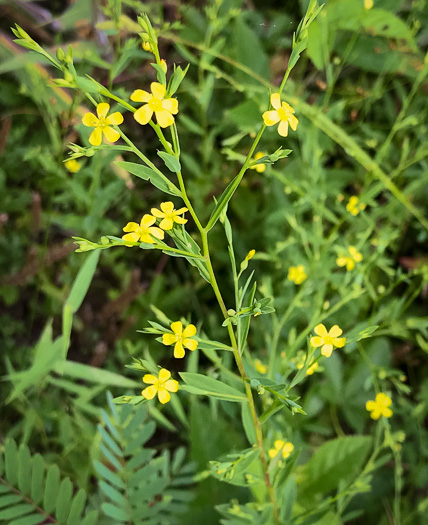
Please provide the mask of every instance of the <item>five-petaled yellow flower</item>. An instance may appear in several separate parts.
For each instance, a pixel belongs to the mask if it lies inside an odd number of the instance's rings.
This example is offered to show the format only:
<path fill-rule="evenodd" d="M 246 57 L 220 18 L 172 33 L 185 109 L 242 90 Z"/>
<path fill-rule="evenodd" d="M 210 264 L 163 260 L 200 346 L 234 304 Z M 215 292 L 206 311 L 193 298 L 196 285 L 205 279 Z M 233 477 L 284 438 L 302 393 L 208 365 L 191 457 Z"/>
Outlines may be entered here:
<path fill-rule="evenodd" d="M 370 412 L 370 417 L 375 420 L 379 419 L 382 416 L 388 418 L 392 416 L 393 412 L 389 407 L 392 403 L 392 401 L 390 397 L 383 393 L 378 393 L 375 400 L 370 400 L 366 402 L 366 410 Z"/>
<path fill-rule="evenodd" d="M 271 105 L 275 109 L 264 112 L 262 116 L 266 126 L 273 126 L 279 122 L 278 131 L 279 135 L 283 137 L 287 137 L 289 124 L 293 131 L 296 131 L 298 123 L 298 119 L 294 115 L 294 109 L 287 103 L 281 100 L 279 93 L 275 93 L 270 96 Z"/>
<path fill-rule="evenodd" d="M 361 253 L 353 246 L 349 246 L 349 256 L 341 255 L 336 259 L 336 264 L 340 267 L 346 266 L 347 271 L 352 271 L 355 267 L 355 263 L 361 262 L 363 258 Z"/>
<path fill-rule="evenodd" d="M 326 357 L 330 357 L 332 353 L 334 347 L 341 348 L 345 345 L 346 339 L 345 337 L 339 337 L 343 332 L 338 325 L 334 325 L 328 333 L 326 328 L 323 324 L 319 324 L 314 328 L 314 332 L 318 335 L 310 338 L 310 343 L 314 348 L 321 347 L 321 354 Z"/>
<path fill-rule="evenodd" d="M 150 209 L 152 214 L 154 217 L 163 219 L 158 226 L 164 230 L 172 230 L 174 223 L 181 224 L 187 224 L 187 219 L 182 218 L 180 215 L 189 210 L 185 207 L 179 209 L 175 211 L 173 202 L 168 201 L 160 204 L 161 211 L 155 208 Z"/>
<path fill-rule="evenodd" d="M 280 452 L 283 458 L 283 459 L 287 459 L 293 451 L 294 449 L 294 445 L 290 442 L 285 442 L 282 440 L 276 440 L 274 443 L 274 448 L 270 449 L 268 452 L 269 457 L 272 459 L 278 455 Z"/>
<path fill-rule="evenodd" d="M 172 373 L 166 369 L 161 368 L 157 377 L 151 374 L 145 374 L 143 377 L 143 382 L 150 385 L 143 390 L 142 391 L 142 396 L 146 399 L 150 400 L 154 398 L 157 393 L 160 403 L 165 404 L 171 400 L 170 392 L 175 393 L 178 389 L 178 383 L 176 380 L 170 379 Z"/>
<path fill-rule="evenodd" d="M 157 227 L 152 226 L 156 221 L 155 217 L 149 214 L 145 214 L 142 218 L 139 224 L 135 222 L 129 222 L 123 229 L 124 232 L 130 232 L 122 236 L 122 240 L 129 242 L 142 242 L 150 244 L 154 244 L 155 242 L 154 237 L 162 240 L 164 237 L 164 231 Z"/>
<path fill-rule="evenodd" d="M 67 160 L 64 164 L 67 170 L 72 173 L 76 173 L 79 172 L 82 166 L 81 165 L 76 159 L 69 159 L 71 160 Z"/>
<path fill-rule="evenodd" d="M 250 169 L 254 169 L 255 170 L 259 173 L 263 173 L 266 169 L 266 164 L 260 163 L 262 164 L 257 164 L 253 165 Z M 256 161 L 265 156 L 267 155 L 263 152 L 257 152 L 252 160 Z"/>
<path fill-rule="evenodd" d="M 354 216 L 358 215 L 358 213 L 366 208 L 366 204 L 362 203 L 359 203 L 359 198 L 356 196 L 351 196 L 347 205 L 346 206 L 347 211 L 351 213 Z"/>
<path fill-rule="evenodd" d="M 174 358 L 183 358 L 185 355 L 184 347 L 192 351 L 196 350 L 199 341 L 190 338 L 195 335 L 197 331 L 196 327 L 192 324 L 190 324 L 183 330 L 182 322 L 178 321 L 171 324 L 171 329 L 174 334 L 167 333 L 163 334 L 162 341 L 164 345 L 174 345 Z"/>
<path fill-rule="evenodd" d="M 163 129 L 174 124 L 174 115 L 178 113 L 178 100 L 174 98 L 164 99 L 166 90 L 165 86 L 157 82 L 151 82 L 151 94 L 143 90 L 139 89 L 135 90 L 130 97 L 133 102 L 144 102 L 145 104 L 134 113 L 134 117 L 137 122 L 143 125 L 147 124 L 151 119 L 154 112 L 158 123 Z"/>
<path fill-rule="evenodd" d="M 303 265 L 299 265 L 297 266 L 293 266 L 289 268 L 288 275 L 288 280 L 292 281 L 297 285 L 301 284 L 302 282 L 306 280 L 307 276 L 305 269 Z"/>
<path fill-rule="evenodd" d="M 96 111 L 98 118 L 92 113 L 87 113 L 83 116 L 82 121 L 83 124 L 88 127 L 95 127 L 94 131 L 90 134 L 89 141 L 92 146 L 99 146 L 102 142 L 102 135 L 110 142 L 115 142 L 120 138 L 120 134 L 109 126 L 114 125 L 120 125 L 123 121 L 123 117 L 120 112 L 116 112 L 108 116 L 107 115 L 110 108 L 110 105 L 106 103 L 101 103 L 97 105 Z"/>

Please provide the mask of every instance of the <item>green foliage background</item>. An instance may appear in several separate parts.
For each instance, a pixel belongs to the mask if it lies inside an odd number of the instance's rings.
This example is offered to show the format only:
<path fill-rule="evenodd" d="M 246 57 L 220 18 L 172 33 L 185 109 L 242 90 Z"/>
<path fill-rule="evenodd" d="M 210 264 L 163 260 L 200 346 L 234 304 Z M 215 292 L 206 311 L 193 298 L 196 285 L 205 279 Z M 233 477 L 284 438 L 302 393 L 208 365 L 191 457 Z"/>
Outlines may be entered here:
<path fill-rule="evenodd" d="M 226 342 L 220 311 L 206 282 L 182 259 L 122 248 L 76 255 L 71 235 L 96 240 L 103 235 L 121 236 L 123 226 L 165 199 L 160 192 L 122 168 L 135 160 L 112 149 L 82 159 L 82 170 L 72 175 L 64 166 L 69 142 L 87 145 L 89 130 L 79 122 L 89 106 L 83 95 L 52 85 L 56 74 L 45 60 L 14 45 L 9 27 L 18 22 L 37 42 L 52 51 L 71 45 L 78 74 L 88 74 L 124 98 L 155 80 L 150 54 L 142 50 L 135 16 L 147 11 L 157 29 L 163 59 L 190 68 L 178 92 L 183 171 L 190 196 L 202 221 L 207 221 L 217 198 L 239 170 L 267 107 L 270 89 L 280 84 L 291 49 L 292 35 L 306 7 L 306 2 L 193 2 L 168 4 L 110 0 L 103 5 L 79 0 L 67 6 L 49 1 L 42 11 L 37 4 L 3 3 L 0 39 L 0 248 L 1 428 L 2 458 L 11 455 L 0 475 L 19 490 L 21 499 L 0 482 L 0 507 L 7 509 L 44 499 L 44 509 L 60 523 L 77 523 L 72 513 L 87 497 L 86 523 L 201 523 L 263 523 L 262 511 L 244 503 L 258 497 L 245 486 L 221 484 L 207 463 L 248 446 L 238 405 L 179 393 L 175 402 L 162 407 L 146 404 L 134 413 L 121 406 L 118 415 L 108 396 L 140 392 L 140 374 L 123 368 L 134 357 L 150 358 L 176 372 L 199 372 L 228 382 L 224 367 L 233 368 L 231 355 L 222 352 L 212 360 L 196 351 L 183 362 L 173 361 L 170 350 L 140 332 L 150 319 L 187 317 L 214 340 Z M 255 357 L 268 366 L 267 378 L 291 381 L 297 370 L 291 359 L 304 349 L 316 323 L 340 324 L 349 343 L 322 363 L 323 371 L 303 379 L 295 389 L 307 416 L 283 411 L 272 417 L 268 440 L 284 436 L 296 445 L 296 458 L 284 470 L 283 519 L 287 524 L 344 523 L 425 523 L 428 517 L 427 380 L 428 325 L 427 310 L 427 75 L 428 11 L 426 1 L 375 0 L 373 9 L 365 10 L 363 0 L 329 0 L 309 31 L 307 48 L 286 85 L 284 97 L 296 111 L 300 127 L 283 140 L 272 127 L 265 132 L 259 149 L 271 154 L 281 146 L 293 152 L 261 173 L 249 170 L 228 208 L 238 261 L 254 248 L 258 297 L 274 297 L 275 313 L 254 319 L 245 364 L 255 377 Z M 372 466 L 369 455 L 380 432 L 365 410 L 365 401 L 374 398 L 374 388 L 392 393 L 394 415 L 390 422 L 390 444 Z M 211 233 L 214 263 L 227 304 L 233 301 L 225 234 L 219 223 Z M 148 419 L 157 423 L 138 465 L 119 462 L 124 471 L 109 469 L 119 457 L 136 455 L 116 435 L 147 427 Z M 125 129 L 146 155 L 161 166 L 154 134 L 125 114 Z M 113 493 L 140 469 L 153 484 L 135 481 L 136 493 L 146 494 L 143 507 L 154 512 L 146 516 Z M 364 258 L 351 273 L 336 265 L 336 257 L 353 244 Z M 36 479 L 43 479 L 42 462 L 54 480 L 62 478 L 61 492 L 36 493 Z M 287 279 L 289 266 L 304 264 L 309 278 L 299 288 Z M 367 208 L 354 217 L 345 208 L 350 196 L 357 195 Z M 33 457 L 26 479 L 17 465 L 29 464 L 30 450 Z M 271 399 L 263 394 L 259 407 L 267 410 Z M 0 520 L 10 524 L 15 517 L 0 512 Z M 141 415 L 134 429 L 127 419 Z"/>

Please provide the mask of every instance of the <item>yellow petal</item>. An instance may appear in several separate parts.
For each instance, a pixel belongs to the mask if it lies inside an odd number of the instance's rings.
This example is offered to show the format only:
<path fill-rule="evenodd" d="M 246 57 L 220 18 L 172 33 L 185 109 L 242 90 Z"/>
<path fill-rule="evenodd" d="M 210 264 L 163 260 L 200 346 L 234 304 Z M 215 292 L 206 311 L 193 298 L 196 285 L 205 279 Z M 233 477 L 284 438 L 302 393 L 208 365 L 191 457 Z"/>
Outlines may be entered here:
<path fill-rule="evenodd" d="M 119 112 L 115 112 L 107 117 L 106 119 L 106 123 L 109 125 L 118 125 L 122 124 L 124 119 L 122 114 Z"/>
<path fill-rule="evenodd" d="M 172 213 L 174 209 L 174 205 L 171 201 L 167 201 L 160 204 L 160 207 L 163 212 L 167 214 L 168 214 Z"/>
<path fill-rule="evenodd" d="M 274 449 L 270 449 L 268 452 L 269 457 L 272 459 L 277 455 L 279 451 Z"/>
<path fill-rule="evenodd" d="M 107 127 L 103 129 L 103 131 L 104 137 L 110 142 L 115 142 L 120 138 L 120 134 L 117 131 L 110 127 Z"/>
<path fill-rule="evenodd" d="M 152 385 L 146 388 L 142 391 L 142 395 L 144 398 L 149 400 L 154 398 L 157 392 L 157 390 L 156 386 Z"/>
<path fill-rule="evenodd" d="M 134 114 L 134 118 L 139 124 L 144 125 L 148 123 L 151 119 L 153 114 L 153 110 L 150 108 L 148 104 L 146 104 L 138 109 Z"/>
<path fill-rule="evenodd" d="M 196 349 L 198 345 L 198 341 L 195 341 L 197 340 L 187 338 L 183 340 L 183 343 L 186 348 L 192 351 L 196 350 Z"/>
<path fill-rule="evenodd" d="M 164 382 L 168 380 L 171 376 L 171 372 L 168 370 L 164 368 L 161 368 L 159 372 L 159 380 L 160 382 Z"/>
<path fill-rule="evenodd" d="M 347 262 L 347 258 L 346 258 L 342 256 L 336 259 L 336 264 L 340 267 L 341 267 L 345 266 Z"/>
<path fill-rule="evenodd" d="M 156 222 L 156 218 L 149 214 L 145 214 L 142 218 L 140 222 L 140 226 L 143 228 L 149 227 L 155 223 Z"/>
<path fill-rule="evenodd" d="M 382 415 L 387 418 L 391 417 L 393 413 L 391 409 L 385 407 L 382 411 Z"/>
<path fill-rule="evenodd" d="M 183 358 L 185 355 L 185 351 L 181 341 L 178 341 L 175 346 L 174 349 L 174 354 L 173 354 L 175 358 Z"/>
<path fill-rule="evenodd" d="M 160 222 L 159 227 L 164 230 L 171 230 L 173 227 L 173 219 L 169 218 L 165 218 Z"/>
<path fill-rule="evenodd" d="M 150 244 L 154 244 L 155 242 L 154 240 L 149 233 L 148 234 L 147 232 L 140 235 L 140 241 L 144 243 Z"/>
<path fill-rule="evenodd" d="M 183 207 L 179 209 L 174 212 L 175 214 L 180 215 L 188 211 L 189 210 L 185 207 Z"/>
<path fill-rule="evenodd" d="M 99 121 L 97 117 L 92 113 L 87 113 L 83 116 L 82 121 L 82 122 L 85 126 L 89 127 L 93 127 L 97 126 Z"/>
<path fill-rule="evenodd" d="M 165 345 L 170 345 L 175 344 L 176 340 L 177 342 L 177 337 L 176 335 L 167 333 L 168 334 L 163 334 L 162 339 L 162 343 Z"/>
<path fill-rule="evenodd" d="M 155 111 L 156 118 L 158 123 L 160 127 L 165 128 L 172 125 L 174 122 L 174 118 L 171 113 L 165 110 L 160 110 L 162 111 Z"/>
<path fill-rule="evenodd" d="M 98 127 L 94 129 L 89 138 L 89 143 L 94 146 L 98 146 L 101 144 L 102 140 L 102 132 L 101 128 Z"/>
<path fill-rule="evenodd" d="M 169 392 L 165 389 L 161 389 L 159 390 L 158 391 L 158 398 L 161 404 L 165 404 L 170 401 L 171 397 Z"/>
<path fill-rule="evenodd" d="M 371 418 L 375 420 L 378 420 L 380 418 L 381 414 L 381 412 L 378 407 L 375 407 L 372 411 L 370 415 Z"/>
<path fill-rule="evenodd" d="M 271 95 L 270 100 L 272 107 L 277 110 L 280 109 L 281 105 L 281 100 L 280 95 L 279 93 L 275 93 Z"/>
<path fill-rule="evenodd" d="M 177 336 L 181 337 L 183 329 L 183 326 L 181 322 L 179 321 L 175 322 L 174 321 L 171 325 L 171 329 Z"/>
<path fill-rule="evenodd" d="M 327 358 L 331 356 L 333 349 L 333 345 L 331 344 L 326 344 L 322 347 L 321 352 L 321 354 Z"/>
<path fill-rule="evenodd" d="M 126 226 L 123 229 L 123 231 L 128 232 L 133 232 L 138 231 L 139 227 L 139 225 L 135 222 L 128 222 Z"/>
<path fill-rule="evenodd" d="M 156 217 L 158 218 L 162 218 L 165 217 L 165 214 L 161 211 L 155 208 L 152 208 L 151 210 L 151 214 Z"/>
<path fill-rule="evenodd" d="M 323 324 L 319 324 L 314 328 L 314 332 L 318 335 L 322 337 L 324 337 L 328 335 L 328 333 L 326 328 Z"/>
<path fill-rule="evenodd" d="M 135 102 L 139 102 L 148 103 L 151 98 L 151 97 L 150 93 L 140 89 L 136 89 L 132 94 L 130 98 L 130 99 Z"/>
<path fill-rule="evenodd" d="M 347 262 L 346 267 L 348 271 L 352 271 L 355 267 L 355 262 L 351 258 L 347 258 Z"/>
<path fill-rule="evenodd" d="M 299 121 L 298 120 L 294 115 L 291 115 L 288 120 L 291 128 L 292 128 L 293 131 L 296 131 L 298 124 Z"/>
<path fill-rule="evenodd" d="M 370 400 L 366 402 L 366 409 L 367 411 L 371 411 L 375 409 L 376 408 L 376 404 L 375 401 L 371 400 Z"/>
<path fill-rule="evenodd" d="M 284 445 L 285 444 L 283 440 L 276 440 L 274 443 L 274 445 L 275 449 L 280 450 Z"/>
<path fill-rule="evenodd" d="M 177 216 L 176 216 L 172 219 L 178 224 L 185 224 L 189 221 L 187 219 Z"/>
<path fill-rule="evenodd" d="M 122 238 L 125 242 L 139 242 L 140 238 L 140 237 L 138 233 L 130 233 L 123 235 Z"/>
<path fill-rule="evenodd" d="M 288 130 L 289 124 L 288 126 L 288 121 L 281 121 L 279 124 L 278 128 L 278 132 L 280 136 L 285 137 L 289 136 L 288 135 Z"/>
<path fill-rule="evenodd" d="M 143 377 L 143 382 L 149 384 L 154 384 L 158 382 L 158 378 L 155 376 L 151 374 L 145 374 Z"/>
<path fill-rule="evenodd" d="M 164 239 L 164 231 L 161 229 L 157 227 L 150 227 L 149 229 L 150 235 L 154 236 L 156 238 L 161 240 Z"/>
<path fill-rule="evenodd" d="M 98 104 L 96 109 L 98 117 L 99 118 L 105 118 L 110 108 L 110 105 L 107 103 L 101 103 L 99 104 Z"/>
<path fill-rule="evenodd" d="M 335 338 L 333 341 L 334 345 L 338 348 L 343 348 L 346 342 L 346 338 Z"/>
<path fill-rule="evenodd" d="M 274 125 L 279 122 L 280 118 L 277 111 L 275 110 L 270 110 L 272 111 L 267 111 L 263 113 L 262 117 L 266 126 L 270 126 Z"/>
<path fill-rule="evenodd" d="M 168 98 L 170 99 L 163 100 L 162 103 L 162 107 L 163 109 L 168 111 L 169 113 L 176 114 L 178 113 L 178 100 L 174 98 Z"/>
<path fill-rule="evenodd" d="M 157 82 L 152 82 L 151 85 L 151 91 L 154 97 L 158 98 L 159 99 L 163 99 L 165 95 L 166 90 L 165 86 Z"/>
<path fill-rule="evenodd" d="M 316 336 L 315 336 L 311 338 L 310 341 L 311 346 L 316 348 L 322 346 L 324 342 L 324 339 L 320 337 Z"/>
<path fill-rule="evenodd" d="M 197 332 L 197 329 L 195 325 L 191 324 L 189 324 L 184 330 L 182 335 L 184 336 L 182 337 L 190 337 L 194 336 Z"/>
<path fill-rule="evenodd" d="M 177 392 L 178 390 L 178 381 L 174 380 L 169 380 L 165 382 L 165 389 L 169 391 L 170 392 Z"/>
<path fill-rule="evenodd" d="M 334 337 L 339 337 L 343 332 L 343 331 L 338 325 L 334 325 L 330 330 L 328 334 L 329 336 Z"/>

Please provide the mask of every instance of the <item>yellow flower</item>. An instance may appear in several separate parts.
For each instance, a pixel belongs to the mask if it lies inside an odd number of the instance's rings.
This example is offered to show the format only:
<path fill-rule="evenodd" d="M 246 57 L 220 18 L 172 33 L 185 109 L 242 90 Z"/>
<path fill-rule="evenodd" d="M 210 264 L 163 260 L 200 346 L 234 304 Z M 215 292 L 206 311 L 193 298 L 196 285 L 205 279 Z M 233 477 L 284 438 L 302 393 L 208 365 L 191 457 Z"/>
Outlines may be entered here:
<path fill-rule="evenodd" d="M 262 363 L 259 359 L 255 359 L 254 366 L 255 364 L 255 369 L 261 374 L 266 374 L 268 369 L 267 366 Z"/>
<path fill-rule="evenodd" d="M 161 59 L 160 61 L 160 65 L 165 74 L 166 74 L 167 70 L 167 64 L 165 60 L 166 59 Z"/>
<path fill-rule="evenodd" d="M 330 357 L 332 353 L 334 347 L 341 348 L 345 345 L 346 338 L 338 338 L 343 332 L 338 325 L 334 325 L 328 333 L 326 328 L 323 324 L 319 324 L 314 328 L 314 332 L 318 335 L 310 338 L 310 344 L 316 348 L 321 346 L 321 354 L 326 357 Z"/>
<path fill-rule="evenodd" d="M 389 407 L 392 403 L 392 401 L 390 397 L 383 393 L 378 393 L 375 400 L 370 400 L 366 402 L 366 410 L 370 412 L 370 417 L 375 420 L 379 419 L 382 416 L 388 418 L 392 416 L 393 412 Z"/>
<path fill-rule="evenodd" d="M 262 117 L 266 126 L 273 126 L 279 122 L 278 130 L 279 136 L 287 137 L 289 124 L 293 131 L 296 131 L 298 123 L 298 119 L 294 115 L 294 111 L 292 107 L 284 101 L 282 103 L 279 92 L 270 96 L 271 105 L 274 109 L 263 113 Z"/>
<path fill-rule="evenodd" d="M 366 208 L 366 204 L 362 203 L 359 203 L 359 198 L 356 196 L 351 196 L 347 205 L 346 206 L 347 211 L 351 213 L 354 216 L 358 215 L 358 213 Z"/>
<path fill-rule="evenodd" d="M 156 222 L 156 218 L 148 214 L 145 214 L 140 221 L 140 225 L 135 222 L 129 222 L 122 230 L 126 232 L 132 232 L 122 236 L 122 240 L 129 242 L 144 242 L 150 244 L 154 244 L 155 242 L 154 237 L 162 240 L 164 237 L 164 232 L 160 228 L 151 226 Z"/>
<path fill-rule="evenodd" d="M 148 52 L 152 52 L 152 48 L 150 42 L 146 41 L 143 41 L 142 46 L 143 49 Z"/>
<path fill-rule="evenodd" d="M 195 335 L 197 331 L 196 327 L 192 324 L 189 324 L 183 331 L 183 327 L 182 322 L 178 321 L 171 324 L 171 329 L 174 334 L 167 333 L 163 335 L 162 340 L 164 345 L 174 345 L 174 358 L 182 358 L 185 356 L 185 352 L 184 347 L 192 351 L 196 350 L 198 343 L 197 341 L 190 338 Z"/>
<path fill-rule="evenodd" d="M 253 169 L 255 170 L 259 173 L 263 173 L 266 169 L 266 164 L 262 164 L 264 163 L 260 164 L 256 164 L 254 165 L 249 169 Z M 254 157 L 253 161 L 254 160 L 255 161 L 265 156 L 266 154 L 262 152 L 258 152 Z"/>
<path fill-rule="evenodd" d="M 254 256 L 256 252 L 254 249 L 253 249 L 249 251 L 245 258 L 246 262 L 247 261 L 251 260 Z"/>
<path fill-rule="evenodd" d="M 296 368 L 299 370 L 303 368 L 306 359 L 305 354 L 303 351 L 299 351 L 296 357 L 291 360 L 296 364 Z M 319 363 L 317 362 L 312 361 L 310 365 L 308 367 L 306 371 L 306 376 L 313 375 L 315 372 L 319 367 Z"/>
<path fill-rule="evenodd" d="M 154 112 L 158 123 L 163 129 L 174 124 L 174 115 L 178 113 L 178 100 L 174 98 L 164 99 L 166 90 L 165 86 L 156 82 L 151 82 L 151 94 L 143 90 L 139 89 L 135 90 L 130 97 L 133 102 L 142 102 L 147 103 L 141 107 L 134 113 L 134 117 L 137 122 L 143 125 L 147 124 L 151 119 Z"/>
<path fill-rule="evenodd" d="M 277 456 L 277 454 L 281 453 L 283 458 L 283 459 L 287 459 L 293 451 L 294 449 L 294 445 L 290 442 L 285 442 L 282 440 L 276 440 L 274 443 L 274 448 L 270 449 L 268 452 L 269 457 L 272 459 Z"/>
<path fill-rule="evenodd" d="M 101 103 L 97 105 L 96 111 L 98 118 L 92 113 L 87 113 L 83 116 L 82 121 L 83 124 L 88 127 L 95 127 L 94 131 L 90 134 L 89 141 L 92 146 L 99 146 L 102 142 L 102 135 L 110 142 L 115 142 L 120 138 L 120 134 L 117 131 L 110 127 L 110 125 L 120 125 L 123 121 L 123 117 L 121 113 L 117 112 L 114 113 L 109 116 L 107 114 L 110 108 L 110 105 L 106 103 Z"/>
<path fill-rule="evenodd" d="M 142 396 L 146 399 L 150 400 L 154 398 L 157 393 L 160 403 L 165 404 L 171 400 L 170 392 L 176 393 L 178 389 L 178 381 L 170 379 L 172 373 L 166 369 L 161 368 L 157 377 L 151 374 L 145 374 L 143 378 L 143 382 L 151 385 L 142 390 Z"/>
<path fill-rule="evenodd" d="M 289 268 L 288 275 L 288 280 L 292 281 L 296 284 L 298 285 L 305 281 L 307 277 L 304 266 L 303 265 L 299 265 L 297 266 L 293 266 Z"/>
<path fill-rule="evenodd" d="M 170 230 L 173 228 L 174 222 L 178 224 L 183 224 L 187 223 L 187 220 L 179 216 L 189 210 L 184 207 L 177 210 L 174 209 L 174 204 L 169 201 L 160 204 L 161 211 L 153 207 L 151 210 L 152 215 L 158 218 L 161 218 L 162 220 L 158 226 L 164 230 Z"/>
<path fill-rule="evenodd" d="M 82 166 L 81 165 L 78 161 L 74 159 L 69 159 L 71 160 L 67 160 L 64 164 L 67 170 L 71 172 L 71 173 L 75 173 L 79 172 Z"/>
<path fill-rule="evenodd" d="M 349 252 L 348 256 L 343 255 L 339 256 L 336 260 L 337 265 L 340 267 L 346 266 L 347 271 L 352 271 L 355 267 L 355 262 L 361 262 L 363 258 L 361 253 L 353 246 L 350 246 L 348 250 Z"/>
<path fill-rule="evenodd" d="M 364 0 L 364 7 L 366 10 L 370 10 L 373 6 L 374 4 L 373 0 Z"/>

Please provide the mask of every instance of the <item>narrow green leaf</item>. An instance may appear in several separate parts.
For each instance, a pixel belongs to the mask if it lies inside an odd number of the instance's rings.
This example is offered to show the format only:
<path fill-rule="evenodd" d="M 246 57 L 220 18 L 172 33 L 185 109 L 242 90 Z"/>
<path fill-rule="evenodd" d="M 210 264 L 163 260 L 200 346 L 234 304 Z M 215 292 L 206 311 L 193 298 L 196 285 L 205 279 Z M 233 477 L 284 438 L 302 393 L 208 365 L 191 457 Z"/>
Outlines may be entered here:
<path fill-rule="evenodd" d="M 123 481 L 114 473 L 104 465 L 98 461 L 95 461 L 94 464 L 95 468 L 102 478 L 106 479 L 107 480 L 112 484 L 121 489 L 125 489 L 125 485 Z"/>
<path fill-rule="evenodd" d="M 39 525 L 42 521 L 44 517 L 43 515 L 39 514 L 31 514 L 31 515 L 15 519 L 8 524 L 9 525 Z"/>
<path fill-rule="evenodd" d="M 60 473 L 59 469 L 57 465 L 51 465 L 48 469 L 47 474 L 44 494 L 43 501 L 43 507 L 49 514 L 53 512 L 55 508 L 59 489 L 60 481 Z"/>
<path fill-rule="evenodd" d="M 94 510 L 88 513 L 85 518 L 81 521 L 79 525 L 96 525 L 98 522 L 98 511 Z"/>
<path fill-rule="evenodd" d="M 100 442 L 99 445 L 101 451 L 107 460 L 109 462 L 110 462 L 115 469 L 120 470 L 122 467 L 121 463 L 118 460 L 114 455 L 107 447 L 104 443 Z"/>
<path fill-rule="evenodd" d="M 140 384 L 119 374 L 73 361 L 67 361 L 57 364 L 54 370 L 63 375 L 76 378 L 80 380 L 87 380 L 87 381 L 100 384 L 125 388 L 134 388 L 141 385 Z"/>
<path fill-rule="evenodd" d="M 32 460 L 31 490 L 30 494 L 32 499 L 36 504 L 40 504 L 43 500 L 44 488 L 44 476 L 45 464 L 43 459 L 40 454 L 36 454 Z"/>
<path fill-rule="evenodd" d="M 105 514 L 117 522 L 126 522 L 130 519 L 128 515 L 124 510 L 117 507 L 109 503 L 104 503 L 100 506 Z"/>
<path fill-rule="evenodd" d="M 120 492 L 104 481 L 101 481 L 99 486 L 102 491 L 114 504 L 119 506 L 122 510 L 126 511 L 128 507 L 128 501 Z"/>
<path fill-rule="evenodd" d="M 74 313 L 79 309 L 88 290 L 97 266 L 100 253 L 99 251 L 93 251 L 87 258 L 85 262 L 79 271 L 77 276 L 74 282 L 68 298 L 65 304 L 69 305 Z"/>
<path fill-rule="evenodd" d="M 118 441 L 120 440 L 120 436 L 116 428 L 111 421 L 108 415 L 103 408 L 100 412 L 102 418 L 109 430 L 113 437 Z"/>
<path fill-rule="evenodd" d="M 238 390 L 222 382 L 210 377 L 199 374 L 187 372 L 182 372 L 180 375 L 186 385 L 181 385 L 180 389 L 199 395 L 205 395 L 224 400 L 238 402 L 246 401 L 246 396 Z"/>
<path fill-rule="evenodd" d="M 61 482 L 57 499 L 56 504 L 56 517 L 60 523 L 65 523 L 67 520 L 71 504 L 71 499 L 73 490 L 73 486 L 69 478 L 65 478 Z"/>
<path fill-rule="evenodd" d="M 118 445 L 108 433 L 101 425 L 97 425 L 97 429 L 102 438 L 104 442 L 110 449 L 113 453 L 122 458 L 123 454 L 123 453 L 121 449 Z"/>
<path fill-rule="evenodd" d="M 242 178 L 240 172 L 229 184 L 224 191 L 218 200 L 216 205 L 210 217 L 210 219 L 205 229 L 207 232 L 211 230 L 216 223 L 220 216 L 223 210 L 227 205 L 232 197 Z"/>
<path fill-rule="evenodd" d="M 19 494 L 9 494 L 1 496 L 0 497 L 0 508 L 8 507 L 9 506 L 22 501 L 23 497 Z"/>
<path fill-rule="evenodd" d="M 19 464 L 18 469 L 18 486 L 21 492 L 26 495 L 30 495 L 31 479 L 31 455 L 29 450 L 26 445 L 21 445 L 19 451 L 19 455 L 18 462 Z"/>
<path fill-rule="evenodd" d="M 156 187 L 162 191 L 175 196 L 181 196 L 180 190 L 170 181 L 166 177 L 161 175 L 150 168 L 143 165 L 125 161 L 116 161 L 115 164 L 124 169 L 130 173 L 144 180 L 149 181 Z"/>
<path fill-rule="evenodd" d="M 80 489 L 74 497 L 72 501 L 69 514 L 66 525 L 73 525 L 81 523 L 81 516 L 83 512 L 85 506 L 86 500 L 86 493 L 84 489 Z"/>
<path fill-rule="evenodd" d="M 181 166 L 180 162 L 176 157 L 172 155 L 162 151 L 158 151 L 157 153 L 159 157 L 161 157 L 164 162 L 166 166 L 171 172 L 176 173 L 180 172 L 181 170 Z"/>
<path fill-rule="evenodd" d="M 16 506 L 5 509 L 0 510 L 0 520 L 5 520 L 8 522 L 13 519 L 28 514 L 34 510 L 32 506 L 28 504 L 22 504 Z"/>
<path fill-rule="evenodd" d="M 18 453 L 17 446 L 14 440 L 8 438 L 5 443 L 5 449 L 4 451 L 5 461 L 6 480 L 12 485 L 16 485 L 18 478 Z"/>
<path fill-rule="evenodd" d="M 149 421 L 143 428 L 139 430 L 138 434 L 134 438 L 134 439 L 126 444 L 124 451 L 125 455 L 131 454 L 142 447 L 153 435 L 155 431 L 156 427 L 155 422 Z"/>

